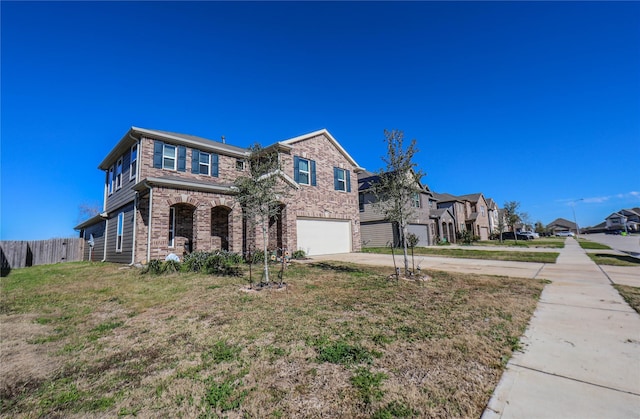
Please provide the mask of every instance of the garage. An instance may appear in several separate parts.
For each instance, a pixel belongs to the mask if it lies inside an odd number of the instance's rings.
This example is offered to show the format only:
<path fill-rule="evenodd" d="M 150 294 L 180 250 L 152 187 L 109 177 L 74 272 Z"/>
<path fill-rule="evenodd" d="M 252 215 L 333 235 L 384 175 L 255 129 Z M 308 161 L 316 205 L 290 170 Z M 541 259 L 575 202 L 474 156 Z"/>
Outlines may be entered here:
<path fill-rule="evenodd" d="M 351 252 L 351 224 L 349 220 L 329 220 L 307 219 L 297 219 L 297 248 L 305 251 L 306 255 L 317 255 L 339 253 L 347 253 Z"/>
<path fill-rule="evenodd" d="M 417 246 L 429 246 L 428 237 L 428 226 L 420 224 L 409 224 L 407 227 L 408 232 L 413 234 L 417 236 L 419 240 Z"/>

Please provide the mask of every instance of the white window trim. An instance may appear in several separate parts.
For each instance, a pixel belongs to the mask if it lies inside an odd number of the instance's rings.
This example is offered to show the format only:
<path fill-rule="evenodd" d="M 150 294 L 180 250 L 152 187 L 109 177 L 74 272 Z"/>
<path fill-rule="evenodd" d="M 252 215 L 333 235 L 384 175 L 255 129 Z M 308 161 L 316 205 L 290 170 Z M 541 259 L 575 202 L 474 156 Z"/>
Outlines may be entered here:
<path fill-rule="evenodd" d="M 116 230 L 116 249 L 115 249 L 117 253 L 122 253 L 123 241 L 124 219 L 124 214 L 125 213 L 121 212 L 118 214 Z"/>
<path fill-rule="evenodd" d="M 115 171 L 115 165 L 113 165 L 109 168 L 108 173 L 108 195 L 112 195 L 114 191 L 114 185 L 115 175 L 114 177 Z"/>
<path fill-rule="evenodd" d="M 168 247 L 170 248 L 174 248 L 175 246 L 175 209 L 174 207 L 170 207 L 169 218 L 169 232 Z"/>
<path fill-rule="evenodd" d="M 137 143 L 131 146 L 130 152 L 131 158 L 129 171 L 130 175 L 129 180 L 134 180 L 137 176 L 137 170 L 138 150 L 138 145 Z M 133 159 L 133 153 L 134 147 L 136 150 L 136 157 L 137 158 Z M 133 166 L 135 161 L 135 165 L 136 163 L 135 169 Z"/>
<path fill-rule="evenodd" d="M 162 165 L 162 169 L 177 171 L 177 146 L 172 145 L 168 144 L 163 144 Z M 173 167 L 169 167 L 165 165 L 165 158 L 172 158 L 173 160 Z M 173 157 L 166 156 L 166 150 L 169 148 L 173 148 Z"/>
<path fill-rule="evenodd" d="M 245 161 L 240 159 L 236 159 L 236 170 L 239 171 L 244 171 L 245 169 Z"/>
<path fill-rule="evenodd" d="M 122 184 L 123 162 L 123 157 L 120 157 L 117 161 L 115 168 L 115 189 L 116 191 L 122 188 Z"/>
<path fill-rule="evenodd" d="M 412 206 L 415 208 L 421 208 L 421 204 L 420 193 L 417 192 L 416 191 L 412 197 Z"/>
<path fill-rule="evenodd" d="M 208 176 L 211 175 L 211 166 L 212 156 L 210 153 L 200 152 L 199 155 L 199 167 L 198 165 L 199 174 L 204 174 Z M 208 163 L 202 163 L 201 157 L 204 155 L 208 156 Z M 202 166 L 206 166 L 208 168 L 207 169 L 206 173 L 201 170 Z"/>
<path fill-rule="evenodd" d="M 337 190 L 340 191 L 346 192 L 347 188 L 346 177 L 346 173 L 345 169 L 337 168 L 337 174 L 342 173 L 342 179 L 338 176 L 337 180 L 338 182 L 338 186 L 339 186 Z M 340 188 L 340 185 L 342 185 L 342 188 Z"/>
<path fill-rule="evenodd" d="M 304 185 L 311 185 L 311 162 L 309 159 L 301 158 L 301 156 L 298 160 L 298 183 Z M 307 171 L 303 170 L 300 168 L 301 164 L 303 161 L 307 163 Z M 307 176 L 307 182 L 302 182 L 301 183 L 300 178 L 302 174 L 306 174 Z"/>

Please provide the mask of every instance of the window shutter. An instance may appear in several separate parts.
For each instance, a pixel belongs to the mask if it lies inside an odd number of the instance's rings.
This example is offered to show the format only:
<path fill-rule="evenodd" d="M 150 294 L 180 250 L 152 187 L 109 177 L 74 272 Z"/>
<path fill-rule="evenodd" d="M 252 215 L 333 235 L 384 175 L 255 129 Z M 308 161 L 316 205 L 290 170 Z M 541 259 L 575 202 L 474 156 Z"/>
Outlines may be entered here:
<path fill-rule="evenodd" d="M 316 186 L 316 163 L 314 160 L 310 160 L 311 172 L 311 186 Z"/>
<path fill-rule="evenodd" d="M 294 181 L 297 183 L 299 183 L 299 158 L 298 156 L 294 156 Z"/>
<path fill-rule="evenodd" d="M 197 174 L 199 174 L 199 150 L 193 149 L 192 152 L 192 173 Z"/>
<path fill-rule="evenodd" d="M 185 172 L 186 170 L 186 147 L 184 146 L 178 146 L 178 153 L 177 170 L 180 171 Z"/>
<path fill-rule="evenodd" d="M 346 178 L 346 190 L 347 192 L 351 192 L 350 174 L 350 172 L 349 170 L 345 170 Z"/>
<path fill-rule="evenodd" d="M 338 173 L 339 168 L 334 167 L 333 169 L 334 179 L 334 190 L 339 190 Z"/>
<path fill-rule="evenodd" d="M 218 177 L 219 171 L 219 155 L 217 154 L 211 154 L 211 175 L 215 177 Z"/>
<path fill-rule="evenodd" d="M 154 168 L 158 168 L 160 169 L 162 168 L 163 148 L 163 144 L 161 141 L 155 140 L 154 143 L 154 153 L 153 162 Z"/>

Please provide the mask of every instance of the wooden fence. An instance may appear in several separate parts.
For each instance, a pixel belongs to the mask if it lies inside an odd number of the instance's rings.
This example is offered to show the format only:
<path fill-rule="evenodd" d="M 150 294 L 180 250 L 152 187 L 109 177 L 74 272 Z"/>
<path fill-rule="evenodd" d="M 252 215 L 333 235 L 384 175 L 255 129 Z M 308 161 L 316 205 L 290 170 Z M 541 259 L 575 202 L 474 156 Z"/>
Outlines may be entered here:
<path fill-rule="evenodd" d="M 84 240 L 81 238 L 62 238 L 60 239 L 55 239 L 32 241 L 0 241 L 0 256 L 3 277 L 12 269 L 40 265 L 83 260 Z"/>

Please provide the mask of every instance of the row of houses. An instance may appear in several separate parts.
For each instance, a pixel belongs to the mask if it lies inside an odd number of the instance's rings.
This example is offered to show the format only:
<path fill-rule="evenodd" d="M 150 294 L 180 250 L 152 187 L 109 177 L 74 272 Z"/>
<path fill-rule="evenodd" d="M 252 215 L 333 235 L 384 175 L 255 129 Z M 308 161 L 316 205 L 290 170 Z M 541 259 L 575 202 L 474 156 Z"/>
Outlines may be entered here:
<path fill-rule="evenodd" d="M 144 263 L 153 259 L 162 259 L 172 253 L 180 256 L 188 252 L 222 250 L 245 253 L 251 246 L 262 247 L 261 236 L 252 231 L 243 220 L 242 210 L 235 200 L 234 180 L 247 174 L 248 149 L 195 136 L 163 131 L 131 127 L 97 167 L 105 173 L 103 207 L 102 212 L 74 227 L 86 241 L 85 259 L 125 263 Z M 356 252 L 364 246 L 383 246 L 400 241 L 397 228 L 384 220 L 372 207 L 374 198 L 369 189 L 376 176 L 364 170 L 327 130 L 323 129 L 272 144 L 265 148 L 276 151 L 282 169 L 279 175 L 290 187 L 291 192 L 279 202 L 280 212 L 269 223 L 268 247 L 295 250 L 300 249 L 311 255 Z M 419 245 L 432 245 L 442 241 L 455 242 L 457 233 L 467 229 L 485 241 L 497 227 L 499 210 L 495 202 L 479 193 L 460 196 L 432 192 L 427 185 L 420 185 L 420 191 L 414 198 L 415 215 L 408 228 L 419 238 Z"/>
<path fill-rule="evenodd" d="M 640 232 L 640 207 L 635 207 L 633 208 L 622 209 L 611 214 L 605 218 L 605 221 L 595 226 L 586 228 L 585 232 L 591 233 L 602 232 L 613 232 L 622 231 L 630 233 Z"/>

